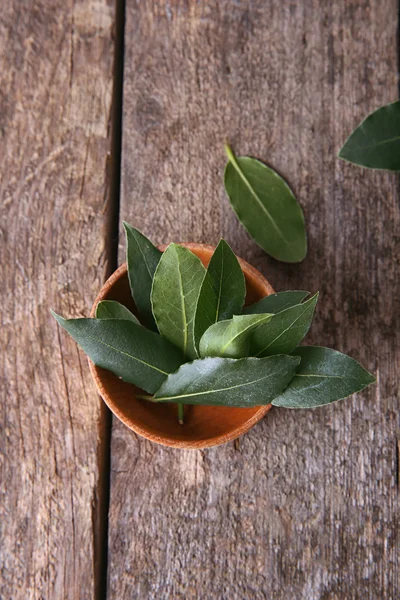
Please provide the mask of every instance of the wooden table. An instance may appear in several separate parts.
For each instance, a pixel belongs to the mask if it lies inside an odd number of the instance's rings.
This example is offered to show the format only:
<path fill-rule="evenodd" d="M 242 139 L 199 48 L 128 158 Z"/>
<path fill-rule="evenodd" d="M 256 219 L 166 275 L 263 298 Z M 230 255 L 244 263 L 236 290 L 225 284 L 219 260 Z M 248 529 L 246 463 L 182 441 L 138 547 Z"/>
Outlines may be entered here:
<path fill-rule="evenodd" d="M 400 282 L 399 272 L 400 240 L 399 181 L 397 175 L 362 170 L 339 161 L 335 156 L 349 132 L 369 111 L 398 97 L 398 5 L 394 0 L 282 1 L 177 0 L 172 2 L 93 0 L 4 0 L 0 17 L 1 295 L 1 404 L 0 597 L 5 600 L 52 599 L 265 600 L 394 600 L 400 597 L 398 511 L 398 405 Z M 340 404 L 303 412 L 275 409 L 239 442 L 205 451 L 178 451 L 149 444 L 111 417 L 93 387 L 84 355 L 50 317 L 50 307 L 67 316 L 86 315 L 105 277 L 124 259 L 123 218 L 158 242 L 185 241 L 216 243 L 222 235 L 237 253 L 262 271 L 277 290 L 301 288 L 322 293 L 309 341 L 346 351 L 378 375 L 377 385 Z M 301 265 L 282 265 L 267 257 L 247 236 L 229 206 L 222 184 L 225 138 L 240 153 L 262 158 L 287 178 L 305 210 L 309 239 L 309 255 Z"/>

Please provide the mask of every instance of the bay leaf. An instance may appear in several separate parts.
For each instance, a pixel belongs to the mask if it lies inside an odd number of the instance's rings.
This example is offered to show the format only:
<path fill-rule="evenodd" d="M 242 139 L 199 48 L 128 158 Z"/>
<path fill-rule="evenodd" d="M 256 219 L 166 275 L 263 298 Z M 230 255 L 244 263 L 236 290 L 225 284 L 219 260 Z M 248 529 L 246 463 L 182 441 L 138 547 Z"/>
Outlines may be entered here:
<path fill-rule="evenodd" d="M 201 287 L 206 271 L 199 258 L 187 248 L 174 244 L 170 244 L 162 255 L 154 276 L 151 297 L 154 317 L 160 333 L 181 349 L 184 354 L 190 359 L 196 358 L 197 354 L 194 339 L 194 323 L 196 308 Z"/>
<path fill-rule="evenodd" d="M 294 377 L 285 390 L 272 401 L 272 405 L 289 408 L 311 408 L 325 405 L 345 398 L 363 389 L 375 381 L 374 377 L 355 360 L 348 356 L 330 348 L 314 346 L 304 346 L 296 349 L 294 354 L 302 359 Z"/>
<path fill-rule="evenodd" d="M 125 381 L 136 385 L 152 395 L 166 378 L 168 374 L 176 370 L 184 362 L 184 357 L 176 347 L 161 336 L 131 321 L 116 319 L 64 319 L 59 315 L 52 313 L 57 321 L 74 339 L 95 365 L 107 369 Z"/>
<path fill-rule="evenodd" d="M 307 301 L 284 310 L 273 316 L 269 322 L 261 325 L 255 330 L 251 338 L 250 345 L 250 351 L 251 355 L 259 357 L 268 356 L 276 354 L 290 354 L 298 345 L 307 333 L 310 327 L 318 297 L 318 292 L 314 296 Z"/>
<path fill-rule="evenodd" d="M 307 242 L 303 212 L 288 184 L 275 171 L 259 161 L 249 157 L 236 157 L 228 145 L 226 151 L 229 159 L 225 171 L 225 188 L 233 208 L 239 220 L 258 245 L 268 254 L 278 260 L 291 263 L 303 261 L 307 252 Z"/>
<path fill-rule="evenodd" d="M 204 357 L 208 356 L 212 357 L 218 356 L 222 357 L 239 358 L 245 357 L 249 355 L 250 345 L 250 338 L 253 331 L 263 323 L 269 322 L 274 315 L 268 314 L 260 315 L 245 315 L 233 316 L 233 319 L 218 322 L 207 329 L 200 341 L 200 356 Z"/>
<path fill-rule="evenodd" d="M 141 319 L 144 325 L 153 330 L 157 330 L 152 312 L 151 303 L 151 290 L 153 277 L 162 254 L 150 241 L 150 240 L 135 228 L 124 222 L 124 226 L 126 237 L 126 255 L 129 281 L 132 295 Z"/>
<path fill-rule="evenodd" d="M 309 295 L 309 292 L 303 291 L 284 291 L 266 296 L 257 302 L 244 308 L 241 314 L 257 314 L 270 313 L 274 314 L 301 303 L 303 299 Z"/>
<path fill-rule="evenodd" d="M 400 171 L 400 100 L 381 107 L 374 111 L 361 122 L 350 135 L 341 149 L 338 156 L 342 159 L 354 164 L 372 169 L 382 169 L 392 171 Z"/>
<path fill-rule="evenodd" d="M 135 322 L 136 324 L 140 324 L 138 320 L 134 314 L 122 304 L 116 301 L 106 300 L 98 302 L 96 309 L 96 319 L 114 319 L 129 320 Z"/>
<path fill-rule="evenodd" d="M 166 379 L 154 396 L 154 401 L 163 402 L 176 402 L 185 404 L 246 407 L 250 407 L 267 404 L 284 390 L 293 377 L 300 359 L 296 357 L 285 356 L 281 355 L 259 359 L 250 357 L 240 359 L 222 358 L 218 357 L 199 359 L 183 365 L 174 373 Z"/>
<path fill-rule="evenodd" d="M 243 306 L 246 293 L 246 287 L 243 273 L 237 258 L 225 240 L 221 239 L 210 260 L 200 291 L 196 309 L 194 334 L 197 349 L 201 337 L 211 325 L 219 321 L 229 319 L 235 314 L 239 314 Z"/>

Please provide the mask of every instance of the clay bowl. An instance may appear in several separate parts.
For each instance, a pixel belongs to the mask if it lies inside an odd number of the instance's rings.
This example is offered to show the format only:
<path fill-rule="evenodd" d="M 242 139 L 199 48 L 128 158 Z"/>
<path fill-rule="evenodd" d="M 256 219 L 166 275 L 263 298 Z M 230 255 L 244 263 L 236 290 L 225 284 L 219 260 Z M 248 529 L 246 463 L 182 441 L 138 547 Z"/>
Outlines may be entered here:
<path fill-rule="evenodd" d="M 252 408 L 240 408 L 205 406 L 185 406 L 185 422 L 183 426 L 177 422 L 177 406 L 173 404 L 157 404 L 137 399 L 136 394 L 138 388 L 122 381 L 116 376 L 107 370 L 97 367 L 89 360 L 91 373 L 101 396 L 115 416 L 136 433 L 154 442 L 170 447 L 198 449 L 219 445 L 235 439 L 246 432 L 264 417 L 271 408 L 271 404 Z M 126 264 L 122 264 L 105 283 L 95 301 L 90 315 L 95 316 L 95 308 L 100 300 L 117 300 L 134 312 L 135 308 L 130 291 Z M 270 284 L 258 271 L 243 260 L 239 259 L 245 277 L 247 289 L 246 304 L 250 304 L 275 292 Z M 191 243 L 182 243 L 200 258 L 206 267 L 214 250 L 213 246 Z M 166 245 L 159 248 L 164 251 Z"/>

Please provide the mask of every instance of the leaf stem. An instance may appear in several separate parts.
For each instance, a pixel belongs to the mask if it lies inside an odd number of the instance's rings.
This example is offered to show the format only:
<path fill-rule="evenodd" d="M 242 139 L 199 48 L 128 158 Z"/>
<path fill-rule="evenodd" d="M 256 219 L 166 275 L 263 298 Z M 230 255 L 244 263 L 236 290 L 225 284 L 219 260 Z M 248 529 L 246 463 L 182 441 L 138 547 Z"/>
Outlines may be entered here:
<path fill-rule="evenodd" d="M 153 396 L 145 394 L 138 394 L 137 393 L 136 398 L 143 400 L 149 401 L 152 402 L 157 402 L 155 401 Z"/>
<path fill-rule="evenodd" d="M 178 408 L 178 421 L 180 425 L 183 425 L 184 423 L 184 407 L 183 403 L 179 403 L 177 404 Z"/>
<path fill-rule="evenodd" d="M 177 403 L 178 411 L 178 421 L 180 425 L 184 425 L 184 404 L 182 403 Z M 155 400 L 153 396 L 146 394 L 137 394 L 136 397 L 138 399 L 153 402 L 157 402 L 157 400 Z"/>
<path fill-rule="evenodd" d="M 233 152 L 231 148 L 228 143 L 225 143 L 224 147 L 229 161 L 230 161 L 236 166 L 237 164 L 236 157 Z"/>

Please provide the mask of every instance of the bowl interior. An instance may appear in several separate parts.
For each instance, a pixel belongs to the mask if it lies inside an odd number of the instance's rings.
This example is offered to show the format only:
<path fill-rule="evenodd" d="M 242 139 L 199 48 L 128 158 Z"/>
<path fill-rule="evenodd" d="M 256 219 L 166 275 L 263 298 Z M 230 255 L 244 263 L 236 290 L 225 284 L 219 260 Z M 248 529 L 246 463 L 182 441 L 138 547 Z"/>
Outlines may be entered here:
<path fill-rule="evenodd" d="M 272 405 L 252 408 L 242 408 L 199 406 L 185 406 L 185 426 L 178 425 L 176 404 L 156 404 L 137 399 L 136 394 L 138 388 L 122 381 L 110 372 L 97 367 L 91 363 L 91 370 L 101 395 L 115 415 L 136 432 L 159 443 L 180 447 L 201 447 L 215 445 L 233 439 L 246 431 L 266 414 Z M 137 314 L 130 290 L 126 267 L 122 265 L 110 278 L 103 287 L 94 304 L 92 315 L 98 302 L 105 299 L 118 301 Z M 245 275 L 247 291 L 246 304 L 252 303 L 274 291 L 265 278 L 245 261 L 240 261 Z M 184 244 L 200 257 L 206 267 L 213 252 L 213 247 L 194 244 Z"/>

